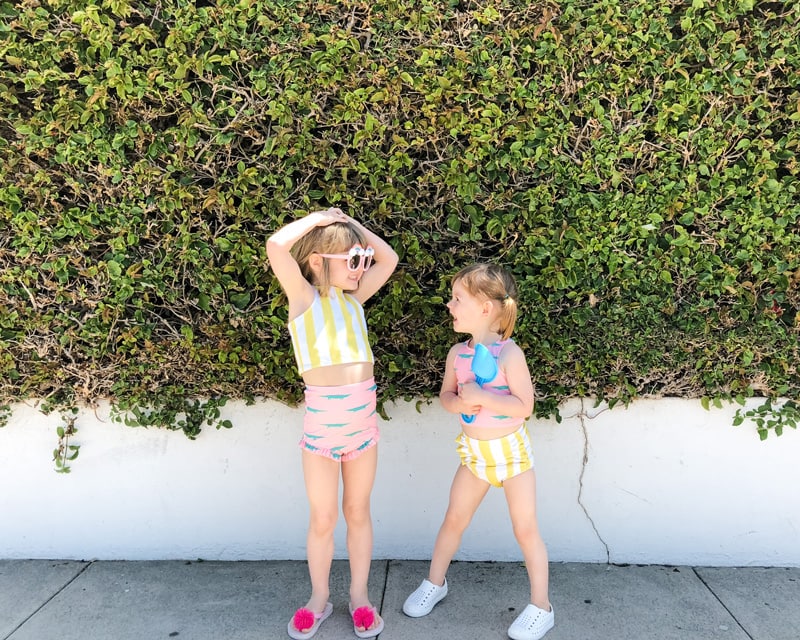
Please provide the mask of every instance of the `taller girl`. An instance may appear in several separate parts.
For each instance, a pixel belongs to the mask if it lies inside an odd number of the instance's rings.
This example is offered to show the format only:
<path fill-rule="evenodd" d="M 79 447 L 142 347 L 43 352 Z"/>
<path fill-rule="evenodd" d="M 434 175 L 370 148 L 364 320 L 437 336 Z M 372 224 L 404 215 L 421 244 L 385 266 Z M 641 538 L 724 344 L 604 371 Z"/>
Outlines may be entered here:
<path fill-rule="evenodd" d="M 298 368 L 305 384 L 306 407 L 303 436 L 300 441 L 304 478 L 311 513 L 307 537 L 307 556 L 312 595 L 304 607 L 299 608 L 288 624 L 288 636 L 300 640 L 311 638 L 331 612 L 329 578 L 334 549 L 334 531 L 338 516 L 338 480 L 341 472 L 343 487 L 342 509 L 347 527 L 347 544 L 351 574 L 350 607 L 355 633 L 360 638 L 375 637 L 385 625 L 368 598 L 368 583 L 373 541 L 370 500 L 376 472 L 379 434 L 376 409 L 376 387 L 373 375 L 374 359 L 367 336 L 367 328 L 362 304 L 377 292 L 394 271 L 399 257 L 385 241 L 337 208 L 314 212 L 281 228 L 267 240 L 267 254 L 273 271 L 287 296 L 289 328 Z"/>

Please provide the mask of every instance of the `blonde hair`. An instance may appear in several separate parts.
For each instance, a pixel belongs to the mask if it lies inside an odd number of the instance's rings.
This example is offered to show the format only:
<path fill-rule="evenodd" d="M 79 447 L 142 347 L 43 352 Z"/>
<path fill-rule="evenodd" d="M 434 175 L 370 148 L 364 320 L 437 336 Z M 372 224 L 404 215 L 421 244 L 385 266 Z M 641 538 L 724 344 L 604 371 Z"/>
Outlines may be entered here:
<path fill-rule="evenodd" d="M 488 263 L 477 263 L 462 269 L 452 277 L 452 284 L 459 283 L 465 288 L 470 295 L 498 302 L 500 310 L 498 331 L 504 340 L 510 338 L 515 325 L 518 308 L 517 302 L 518 292 L 514 277 L 505 269 L 497 265 Z"/>
<path fill-rule="evenodd" d="M 311 268 L 309 259 L 313 253 L 324 253 L 335 254 L 346 253 L 355 243 L 366 247 L 366 239 L 360 229 L 350 222 L 337 222 L 329 225 L 314 227 L 294 244 L 291 250 L 292 255 L 300 267 L 302 275 L 319 290 L 321 296 L 326 296 L 330 286 L 330 276 L 329 259 L 324 257 L 321 271 L 318 275 Z"/>

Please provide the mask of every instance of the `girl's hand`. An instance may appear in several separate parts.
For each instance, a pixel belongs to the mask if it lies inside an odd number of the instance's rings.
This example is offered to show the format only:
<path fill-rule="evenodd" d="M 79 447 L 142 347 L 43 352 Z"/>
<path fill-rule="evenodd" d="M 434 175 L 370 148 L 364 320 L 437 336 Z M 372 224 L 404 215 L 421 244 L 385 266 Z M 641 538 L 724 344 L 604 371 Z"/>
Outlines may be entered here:
<path fill-rule="evenodd" d="M 459 390 L 459 395 L 462 399 L 465 402 L 473 404 L 482 399 L 483 390 L 476 382 L 472 381 L 473 382 L 466 382 L 460 385 Z"/>
<path fill-rule="evenodd" d="M 483 391 L 479 385 L 475 382 L 469 382 L 459 386 L 458 395 L 463 405 L 464 404 L 468 409 L 460 412 L 470 415 L 476 414 L 481 410 L 482 406 L 480 403 L 482 399 Z"/>
<path fill-rule="evenodd" d="M 327 226 L 331 224 L 345 222 L 349 221 L 351 217 L 347 216 L 340 208 L 331 207 L 330 209 L 315 211 L 308 215 L 310 215 L 315 217 L 316 226 Z"/>
<path fill-rule="evenodd" d="M 310 306 L 314 293 L 314 288 L 306 279 L 302 273 L 300 267 L 292 255 L 291 250 L 295 243 L 312 229 L 319 226 L 323 227 L 339 222 L 347 222 L 347 217 L 340 209 L 332 207 L 325 210 L 314 211 L 301 218 L 297 219 L 281 228 L 268 238 L 266 246 L 270 266 L 288 297 L 290 318 L 296 317 L 298 310 L 302 311 Z"/>

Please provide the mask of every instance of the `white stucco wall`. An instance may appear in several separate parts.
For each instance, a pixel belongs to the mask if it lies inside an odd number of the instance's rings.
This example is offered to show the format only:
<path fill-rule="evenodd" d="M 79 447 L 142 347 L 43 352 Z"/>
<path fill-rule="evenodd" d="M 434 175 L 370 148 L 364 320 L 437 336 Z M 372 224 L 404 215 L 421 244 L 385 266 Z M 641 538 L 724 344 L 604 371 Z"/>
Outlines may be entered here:
<path fill-rule="evenodd" d="M 82 446 L 70 474 L 56 474 L 52 458 L 61 417 L 16 404 L 9 424 L 0 430 L 0 558 L 139 559 L 302 559 L 305 555 L 306 505 L 297 446 L 302 412 L 273 401 L 247 406 L 235 402 L 222 409 L 235 428 L 218 431 L 207 426 L 195 442 L 176 431 L 134 429 L 110 421 L 108 406 L 80 411 L 74 443 Z M 604 410 L 575 399 L 562 406 L 563 423 L 553 420 L 529 422 L 536 456 L 540 524 L 552 561 L 721 565 L 800 566 L 800 433 L 794 431 L 760 442 L 752 425 L 731 427 L 735 406 L 705 411 L 694 400 L 639 400 L 630 406 Z M 399 403 L 388 405 L 389 421 L 382 422 L 379 470 L 373 497 L 376 558 L 427 559 L 446 506 L 450 482 L 457 463 L 453 440 L 457 434 L 456 421 L 434 404 Z M 459 559 L 509 561 L 521 558 L 513 537 L 502 491 L 492 489 L 463 540 Z M 341 521 L 337 536 L 337 557 L 346 557 Z"/>

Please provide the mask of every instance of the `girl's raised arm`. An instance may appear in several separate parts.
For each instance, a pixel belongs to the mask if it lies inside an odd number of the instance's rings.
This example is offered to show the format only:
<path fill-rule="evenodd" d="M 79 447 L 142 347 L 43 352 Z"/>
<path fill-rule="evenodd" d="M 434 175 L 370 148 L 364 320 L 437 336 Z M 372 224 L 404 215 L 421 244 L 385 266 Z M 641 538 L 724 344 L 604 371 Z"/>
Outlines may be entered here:
<path fill-rule="evenodd" d="M 375 252 L 373 265 L 362 276 L 357 290 L 352 293 L 362 304 L 372 296 L 384 285 L 396 268 L 399 258 L 390 245 L 376 234 L 354 219 L 346 216 L 350 222 L 357 226 L 365 236 L 368 245 L 372 246 Z"/>
<path fill-rule="evenodd" d="M 317 226 L 324 226 L 338 222 L 345 222 L 349 218 L 339 209 L 331 208 L 327 210 L 313 212 L 284 226 L 268 238 L 266 245 L 268 259 L 271 267 L 281 286 L 286 293 L 289 303 L 291 317 L 293 307 L 306 308 L 311 302 L 313 298 L 313 288 L 303 275 L 297 262 L 291 254 L 291 250 L 295 243 L 313 228 Z"/>

